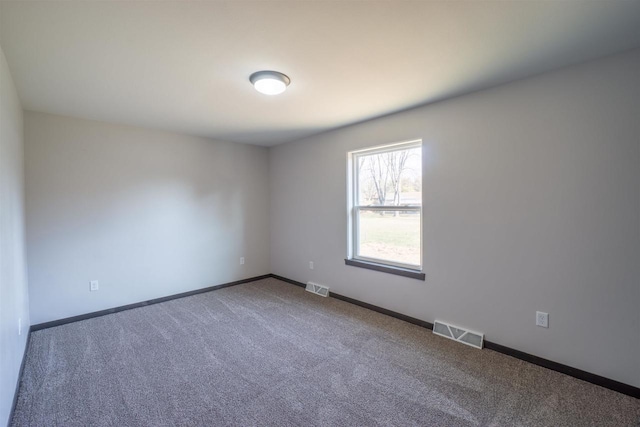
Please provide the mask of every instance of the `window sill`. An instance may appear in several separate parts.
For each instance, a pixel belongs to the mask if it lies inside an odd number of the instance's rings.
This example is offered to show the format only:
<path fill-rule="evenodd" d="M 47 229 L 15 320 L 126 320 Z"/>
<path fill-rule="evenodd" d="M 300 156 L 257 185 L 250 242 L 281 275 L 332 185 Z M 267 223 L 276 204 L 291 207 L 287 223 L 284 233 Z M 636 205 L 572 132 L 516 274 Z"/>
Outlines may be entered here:
<path fill-rule="evenodd" d="M 411 278 L 424 281 L 427 279 L 424 273 L 412 270 L 369 262 L 362 261 L 353 259 L 345 259 L 345 264 L 351 266 L 363 268 L 387 273 Z"/>

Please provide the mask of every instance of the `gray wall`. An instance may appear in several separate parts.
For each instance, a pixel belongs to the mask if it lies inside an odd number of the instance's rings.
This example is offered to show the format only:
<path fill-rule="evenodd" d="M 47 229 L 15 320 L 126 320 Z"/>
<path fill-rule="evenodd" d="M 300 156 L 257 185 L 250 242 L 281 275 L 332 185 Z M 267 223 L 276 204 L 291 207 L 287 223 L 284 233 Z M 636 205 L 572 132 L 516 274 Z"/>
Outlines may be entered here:
<path fill-rule="evenodd" d="M 212 141 L 207 139 L 30 112 L 25 112 L 27 240 L 32 320 L 34 324 L 192 290 L 263 274 L 269 273 L 269 244 L 268 153 L 267 148 Z M 89 280 L 98 280 L 101 288 L 96 292 L 89 292 Z M 239 265 L 239 257 L 246 257 L 246 265 Z"/>
<path fill-rule="evenodd" d="M 4 54 L 0 48 L 0 326 L 0 425 L 6 425 L 13 400 L 20 366 L 24 352 L 30 323 L 29 316 L 29 303 L 25 257 L 24 208 L 23 112 Z M 18 320 L 22 318 L 22 334 L 18 335 Z"/>
<path fill-rule="evenodd" d="M 431 322 L 436 318 L 483 332 L 488 340 L 640 387 L 640 341 L 637 333 L 640 326 L 640 49 L 349 127 L 274 148 L 270 152 L 271 236 L 271 272 L 303 282 L 312 280 L 331 287 L 332 291 Z M 424 145 L 424 260 L 425 282 L 343 265 L 347 251 L 346 160 L 348 150 L 422 137 Z M 535 327 L 535 310 L 549 312 L 550 329 Z M 309 270 L 308 262 L 315 261 L 315 270 Z"/>

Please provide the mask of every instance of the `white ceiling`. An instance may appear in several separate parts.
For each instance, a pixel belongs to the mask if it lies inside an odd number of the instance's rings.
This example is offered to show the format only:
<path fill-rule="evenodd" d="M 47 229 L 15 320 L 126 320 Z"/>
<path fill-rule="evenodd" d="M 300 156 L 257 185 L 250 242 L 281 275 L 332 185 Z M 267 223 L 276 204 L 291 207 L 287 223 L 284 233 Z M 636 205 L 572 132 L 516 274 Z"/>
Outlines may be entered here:
<path fill-rule="evenodd" d="M 31 2 L 0 2 L 0 42 L 25 109 L 160 129 L 267 146 L 298 139 L 322 131 L 502 83 L 585 60 L 640 46 L 640 1 L 542 1 L 538 2 L 436 1 L 264 1 L 235 1 L 199 2 Z M 280 70 L 293 79 L 285 94 L 271 98 L 255 91 L 247 79 L 252 72 L 264 69 Z"/>

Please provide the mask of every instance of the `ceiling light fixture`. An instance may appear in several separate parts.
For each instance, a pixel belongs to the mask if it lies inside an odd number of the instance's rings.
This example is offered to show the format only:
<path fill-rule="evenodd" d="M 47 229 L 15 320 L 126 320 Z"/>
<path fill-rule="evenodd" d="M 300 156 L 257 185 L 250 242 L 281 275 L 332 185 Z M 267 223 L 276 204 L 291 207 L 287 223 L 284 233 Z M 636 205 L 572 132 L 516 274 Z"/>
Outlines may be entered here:
<path fill-rule="evenodd" d="M 285 74 L 274 71 L 259 71 L 252 74 L 249 79 L 257 91 L 267 95 L 276 95 L 284 92 L 291 81 Z"/>

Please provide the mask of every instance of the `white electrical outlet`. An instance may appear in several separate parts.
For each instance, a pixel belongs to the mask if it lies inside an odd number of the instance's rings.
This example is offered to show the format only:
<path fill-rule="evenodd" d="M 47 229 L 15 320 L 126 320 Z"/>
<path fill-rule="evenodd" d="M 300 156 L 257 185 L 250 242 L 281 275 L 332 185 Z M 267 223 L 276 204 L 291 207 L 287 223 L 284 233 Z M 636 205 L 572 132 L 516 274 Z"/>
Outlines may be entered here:
<path fill-rule="evenodd" d="M 548 313 L 536 311 L 536 325 L 541 327 L 548 328 L 548 320 L 549 316 Z"/>
<path fill-rule="evenodd" d="M 315 262 L 311 261 L 309 263 L 309 269 L 312 270 L 314 269 L 314 263 Z"/>
<path fill-rule="evenodd" d="M 22 325 L 21 318 L 19 318 L 18 321 L 18 335 L 21 335 L 22 329 Z"/>
<path fill-rule="evenodd" d="M 240 265 L 244 265 L 245 263 L 245 259 L 246 258 L 242 257 L 240 259 Z"/>
<path fill-rule="evenodd" d="M 91 281 L 90 282 L 90 291 L 98 291 L 99 289 L 99 283 L 97 280 L 93 280 Z"/>

